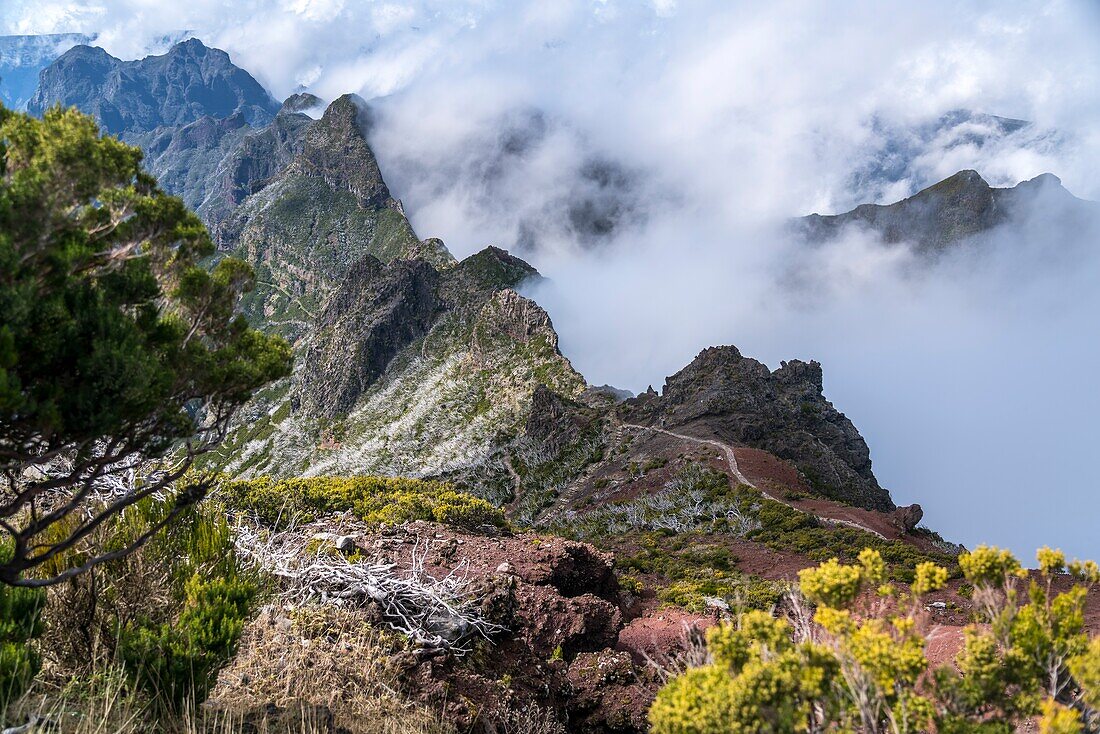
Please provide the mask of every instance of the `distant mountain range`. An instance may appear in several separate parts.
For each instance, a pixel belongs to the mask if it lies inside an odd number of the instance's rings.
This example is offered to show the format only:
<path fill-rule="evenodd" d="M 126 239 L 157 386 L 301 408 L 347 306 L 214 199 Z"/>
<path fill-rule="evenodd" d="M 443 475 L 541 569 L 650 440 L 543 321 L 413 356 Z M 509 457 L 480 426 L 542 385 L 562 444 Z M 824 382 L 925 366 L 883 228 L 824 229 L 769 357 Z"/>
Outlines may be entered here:
<path fill-rule="evenodd" d="M 830 240 L 853 228 L 872 232 L 887 245 L 910 244 L 919 255 L 934 257 L 961 243 L 990 234 L 1001 226 L 1026 227 L 1041 227 L 1049 237 L 1069 238 L 1086 226 L 1095 226 L 1100 220 L 1100 205 L 1074 197 L 1053 174 L 1044 174 L 1010 188 L 992 188 L 976 171 L 966 169 L 903 200 L 889 205 L 863 204 L 850 211 L 835 215 L 812 214 L 799 220 L 796 227 L 809 241 L 818 242 Z"/>
<path fill-rule="evenodd" d="M 226 52 L 206 47 L 199 39 L 189 39 L 173 46 L 166 54 L 133 61 L 121 61 L 97 47 L 79 45 L 67 51 L 41 72 L 38 89 L 27 105 L 30 112 L 40 115 L 50 105 L 74 106 L 96 116 L 105 131 L 116 135 L 151 131 L 161 127 L 186 125 L 204 117 L 225 118 L 240 114 L 249 125 L 261 126 L 269 123 L 279 107 L 264 88 L 248 73 L 232 64 Z"/>

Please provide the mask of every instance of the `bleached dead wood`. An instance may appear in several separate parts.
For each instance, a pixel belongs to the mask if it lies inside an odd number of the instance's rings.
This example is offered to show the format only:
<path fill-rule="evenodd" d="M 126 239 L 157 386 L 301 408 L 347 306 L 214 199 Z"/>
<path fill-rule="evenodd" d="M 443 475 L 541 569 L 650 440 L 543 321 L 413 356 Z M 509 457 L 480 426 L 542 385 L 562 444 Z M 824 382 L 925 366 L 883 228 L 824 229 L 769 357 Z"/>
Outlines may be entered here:
<path fill-rule="evenodd" d="M 470 651 L 475 637 L 488 639 L 505 628 L 485 619 L 478 608 L 473 586 L 466 575 L 467 565 L 465 560 L 439 579 L 424 569 L 429 540 L 414 544 L 407 569 L 388 562 L 352 560 L 341 554 L 327 553 L 311 546 L 311 533 L 293 530 L 270 534 L 265 538 L 254 528 L 246 525 L 238 528 L 235 539 L 238 552 L 283 582 L 282 598 L 293 602 L 318 601 L 342 606 L 376 604 L 386 625 L 426 648 L 448 650 L 460 656 Z"/>

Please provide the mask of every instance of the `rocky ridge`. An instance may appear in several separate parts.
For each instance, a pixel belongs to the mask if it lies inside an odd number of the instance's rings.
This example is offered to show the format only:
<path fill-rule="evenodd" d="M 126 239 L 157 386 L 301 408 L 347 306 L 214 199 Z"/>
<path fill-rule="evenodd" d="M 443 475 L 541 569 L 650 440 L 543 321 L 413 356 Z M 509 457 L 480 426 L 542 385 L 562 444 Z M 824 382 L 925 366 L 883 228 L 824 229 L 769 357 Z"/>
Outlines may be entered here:
<path fill-rule="evenodd" d="M 581 392 L 585 383 L 558 349 L 557 337 L 546 311 L 514 290 L 535 273 L 530 266 L 496 248 L 489 248 L 441 271 L 424 260 L 399 260 L 386 265 L 371 257 L 354 266 L 303 339 L 295 375 L 260 396 L 220 455 L 230 472 L 247 476 L 270 474 L 277 476 L 368 473 L 426 476 L 477 466 L 505 435 L 518 433 L 525 422 L 533 392 L 542 383 L 570 396 Z"/>
<path fill-rule="evenodd" d="M 872 472 L 869 448 L 851 421 L 823 396 L 822 371 L 820 363 L 791 360 L 772 372 L 761 362 L 742 356 L 735 346 L 706 348 L 684 369 L 668 378 L 661 394 L 645 393 L 622 404 L 617 412 L 625 422 L 687 429 L 688 433 L 734 445 L 761 449 L 793 464 L 819 495 L 883 512 L 895 509 L 888 493 L 880 487 Z"/>
<path fill-rule="evenodd" d="M 75 106 L 95 116 L 105 131 L 114 134 L 146 132 L 162 127 L 186 125 L 207 116 L 223 119 L 239 113 L 252 126 L 267 124 L 280 107 L 252 76 L 233 64 L 226 52 L 206 47 L 199 39 L 190 39 L 175 45 L 165 54 L 132 61 L 121 61 L 100 48 L 84 45 L 73 47 L 41 72 L 38 89 L 28 105 L 28 111 L 39 115 L 52 105 Z"/>
<path fill-rule="evenodd" d="M 848 212 L 834 215 L 811 214 L 797 221 L 794 228 L 810 242 L 822 242 L 838 237 L 850 227 L 872 231 L 890 246 L 908 242 L 921 257 L 935 257 L 964 242 L 988 235 L 1005 225 L 1042 227 L 1052 237 L 1060 231 L 1073 232 L 1084 224 L 1095 225 L 1100 218 L 1100 207 L 1093 203 L 1078 199 L 1067 191 L 1056 176 L 1046 173 L 1010 188 L 992 188 L 975 170 L 964 170 L 927 188 L 908 198 L 889 205 L 863 204 Z"/>

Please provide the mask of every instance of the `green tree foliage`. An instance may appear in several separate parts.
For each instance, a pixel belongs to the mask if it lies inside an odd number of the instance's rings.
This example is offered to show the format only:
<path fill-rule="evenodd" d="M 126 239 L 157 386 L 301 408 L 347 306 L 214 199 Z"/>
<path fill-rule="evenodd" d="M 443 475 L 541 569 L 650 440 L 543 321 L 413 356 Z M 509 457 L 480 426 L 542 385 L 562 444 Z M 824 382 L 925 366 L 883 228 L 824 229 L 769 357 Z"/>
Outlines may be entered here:
<path fill-rule="evenodd" d="M 108 561 L 49 589 L 49 598 L 41 618 L 44 628 L 42 652 L 54 677 L 70 680 L 77 684 L 104 676 L 104 663 L 112 674 L 133 683 L 142 708 L 153 702 L 151 714 L 177 712 L 185 703 L 201 704 L 221 667 L 230 659 L 261 586 L 262 577 L 235 554 L 232 531 L 221 506 L 206 501 L 189 509 L 136 552 Z M 172 510 L 172 501 L 147 497 L 98 529 L 95 536 L 50 562 L 61 568 L 83 565 L 88 554 L 131 546 L 135 537 Z M 0 586 L 0 592 L 43 595 L 47 590 Z"/>
<path fill-rule="evenodd" d="M 959 557 L 959 566 L 974 590 L 976 622 L 965 630 L 963 644 L 953 664 L 932 670 L 924 654 L 925 638 L 922 596 L 944 587 L 949 572 L 929 562 L 917 565 L 908 591 L 887 582 L 892 573 L 877 550 L 866 549 L 853 565 L 831 560 L 800 573 L 800 591 L 815 608 L 811 621 L 796 598 L 790 608 L 793 625 L 756 611 L 742 616 L 736 625 L 723 625 L 708 631 L 708 650 L 714 662 L 672 679 L 658 695 L 650 713 L 654 734 L 699 734 L 716 731 L 819 732 L 831 730 L 896 734 L 933 730 L 946 734 L 1011 733 L 1028 717 L 1039 716 L 1041 730 L 1053 734 L 1100 731 L 1100 637 L 1089 641 L 1084 630 L 1084 603 L 1088 588 L 1100 581 L 1100 570 L 1093 562 L 1067 564 L 1062 553 L 1045 548 L 1038 552 L 1039 571 L 1030 575 L 1009 552 L 983 546 Z"/>
<path fill-rule="evenodd" d="M 474 529 L 488 525 L 502 528 L 507 524 L 502 510 L 481 499 L 455 490 L 447 483 L 417 479 L 365 476 L 361 477 L 320 477 L 279 480 L 264 477 L 253 480 L 228 482 L 222 485 L 221 495 L 230 508 L 249 512 L 266 524 L 275 525 L 292 521 L 307 522 L 326 514 L 351 511 L 367 523 L 400 523 L 416 520 L 425 520 Z"/>
<path fill-rule="evenodd" d="M 51 583 L 84 569 L 71 567 L 50 578 L 27 574 L 92 535 L 98 526 L 141 498 L 169 489 L 196 456 L 221 440 L 233 412 L 260 386 L 289 372 L 289 345 L 252 329 L 233 311 L 241 295 L 253 286 L 252 272 L 244 262 L 225 257 L 211 268 L 205 261 L 215 252 L 204 226 L 177 198 L 165 195 L 141 168 L 142 152 L 100 133 L 92 119 L 72 110 L 51 109 L 41 121 L 0 107 L 0 523 L 13 542 L 12 556 L 0 566 L 0 582 L 29 585 Z M 154 479 L 117 495 L 77 523 L 62 523 L 87 505 L 111 475 L 128 472 L 138 462 L 162 458 L 171 450 L 177 460 L 161 466 Z M 164 524 L 201 496 L 209 483 L 191 482 Z M 46 544 L 40 540 L 47 529 L 62 524 L 71 532 Z M 150 528 L 135 539 L 139 545 L 157 529 Z M 93 552 L 89 564 L 109 560 Z"/>

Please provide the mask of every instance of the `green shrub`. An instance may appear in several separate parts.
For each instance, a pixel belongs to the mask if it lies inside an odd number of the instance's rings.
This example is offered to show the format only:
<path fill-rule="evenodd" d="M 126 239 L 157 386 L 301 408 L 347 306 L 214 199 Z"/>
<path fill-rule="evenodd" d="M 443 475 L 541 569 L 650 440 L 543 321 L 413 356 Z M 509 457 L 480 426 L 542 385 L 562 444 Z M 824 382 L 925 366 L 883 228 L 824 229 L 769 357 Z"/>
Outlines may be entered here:
<path fill-rule="evenodd" d="M 829 527 L 814 517 L 772 500 L 761 497 L 758 515 L 761 527 L 747 535 L 751 539 L 763 543 L 773 550 L 794 552 L 805 555 L 816 561 L 824 561 L 836 556 L 842 560 L 854 560 L 864 548 L 872 548 L 880 552 L 887 563 L 891 565 L 891 578 L 911 583 L 916 566 L 924 562 L 933 562 L 946 566 L 952 577 L 960 576 L 960 571 L 954 557 L 944 553 L 924 552 L 906 542 L 884 540 L 858 528 L 846 527 Z"/>
<path fill-rule="evenodd" d="M 476 528 L 487 525 L 503 527 L 507 524 L 503 512 L 484 500 L 455 490 L 450 484 L 426 480 L 369 476 L 348 478 L 323 477 L 276 480 L 267 477 L 226 483 L 222 488 L 223 498 L 231 508 L 252 513 L 261 521 L 272 526 L 291 521 L 308 522 L 327 514 L 350 511 L 367 523 L 399 523 L 416 520 L 426 520 L 467 528 Z"/>
<path fill-rule="evenodd" d="M 219 670 L 233 655 L 256 591 L 255 585 L 244 580 L 217 578 L 205 580 L 197 574 L 187 582 L 184 606 L 177 622 L 156 624 L 148 621 L 129 625 L 122 630 L 119 639 L 119 651 L 123 663 L 137 681 L 154 697 L 179 710 L 187 701 L 196 704 L 204 699 L 215 681 Z"/>
<path fill-rule="evenodd" d="M 39 637 L 43 633 L 42 612 L 45 602 L 44 590 L 8 586 L 0 583 L 0 714 L 8 703 L 20 695 L 38 671 L 39 659 L 35 650 L 28 644 L 31 639 Z M 0 545 L 0 556 L 10 557 L 10 547 Z"/>
<path fill-rule="evenodd" d="M 91 574 L 82 575 L 52 589 L 45 617 L 50 671 L 75 681 L 98 675 L 96 662 L 117 660 L 132 689 L 148 693 L 156 710 L 171 711 L 188 699 L 197 703 L 230 655 L 257 592 L 259 577 L 235 555 L 232 533 L 222 508 L 207 500 L 183 513 L 176 521 L 153 536 L 144 547 L 130 555 L 104 563 Z M 88 544 L 69 551 L 67 558 L 59 559 L 60 568 L 82 563 L 89 549 L 125 548 L 171 510 L 171 503 L 150 498 L 131 506 L 117 519 L 100 527 Z"/>

